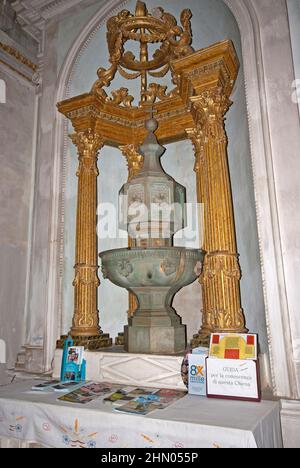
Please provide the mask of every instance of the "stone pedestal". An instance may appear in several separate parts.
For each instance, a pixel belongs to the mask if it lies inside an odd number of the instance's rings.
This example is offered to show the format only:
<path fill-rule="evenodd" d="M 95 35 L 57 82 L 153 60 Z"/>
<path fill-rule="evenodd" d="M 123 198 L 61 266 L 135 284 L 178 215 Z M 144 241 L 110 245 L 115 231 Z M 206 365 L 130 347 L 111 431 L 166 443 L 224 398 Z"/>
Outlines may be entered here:
<path fill-rule="evenodd" d="M 85 351 L 85 358 L 87 362 L 87 380 L 103 381 L 127 385 L 177 389 L 186 389 L 181 377 L 181 366 L 183 359 L 183 355 L 173 356 L 167 356 L 143 354 L 135 354 L 125 353 L 122 347 L 115 347 L 106 351 L 96 352 Z M 62 350 L 56 350 L 54 361 L 54 365 L 53 378 L 60 378 L 61 363 L 62 357 Z"/>
<path fill-rule="evenodd" d="M 177 326 L 162 327 L 158 326 L 153 326 L 150 328 L 146 326 L 130 326 L 132 325 L 125 326 L 125 346 L 129 353 L 144 353 L 157 354 L 161 353 L 170 354 L 176 354 L 184 351 L 186 347 L 186 326 L 178 324 Z"/>
<path fill-rule="evenodd" d="M 23 371 L 23 372 L 39 374 L 45 371 L 43 363 L 44 351 L 43 346 L 36 346 L 27 345 L 23 346 L 22 351 L 18 354 L 17 359 L 15 366 L 16 371 Z"/>
<path fill-rule="evenodd" d="M 130 319 L 124 329 L 125 339 L 125 347 L 126 351 L 134 353 L 167 354 L 174 354 L 184 352 L 186 345 L 186 326 L 182 325 L 181 319 L 170 305 L 172 297 L 169 287 L 152 288 L 148 287 L 147 289 L 143 288 L 131 288 L 139 300 L 139 307 Z"/>

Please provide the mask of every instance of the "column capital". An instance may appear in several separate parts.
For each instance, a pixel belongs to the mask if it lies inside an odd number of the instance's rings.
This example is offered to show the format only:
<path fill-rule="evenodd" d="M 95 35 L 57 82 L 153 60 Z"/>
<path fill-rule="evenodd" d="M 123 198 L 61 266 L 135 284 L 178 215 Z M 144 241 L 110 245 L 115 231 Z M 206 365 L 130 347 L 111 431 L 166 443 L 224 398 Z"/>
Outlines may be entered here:
<path fill-rule="evenodd" d="M 131 145 L 120 146 L 119 148 L 122 153 L 125 157 L 127 161 L 128 169 L 128 181 L 130 181 L 133 177 L 139 173 L 142 168 L 144 160 L 143 156 L 138 152 L 138 145 L 130 144 Z"/>
<path fill-rule="evenodd" d="M 104 146 L 104 141 L 102 136 L 98 133 L 97 133 L 90 128 L 85 131 L 81 132 L 76 132 L 69 135 L 70 138 L 75 146 L 77 146 L 79 155 L 81 156 L 85 156 L 89 157 L 93 155 L 97 155 L 98 151 Z"/>
<path fill-rule="evenodd" d="M 232 102 L 228 96 L 225 93 L 222 87 L 218 86 L 219 87 L 210 88 L 203 91 L 199 94 L 190 98 L 190 100 L 192 103 L 194 112 L 196 113 L 200 126 L 217 122 L 215 121 L 223 122 L 225 116 L 232 104 Z"/>
<path fill-rule="evenodd" d="M 83 171 L 92 172 L 97 176 L 99 175 L 97 164 L 98 153 L 104 145 L 104 141 L 102 137 L 99 133 L 94 132 L 90 127 L 88 130 L 81 132 L 77 132 L 69 135 L 74 145 L 77 147 L 79 159 L 80 164 L 77 173 L 78 177 Z"/>
<path fill-rule="evenodd" d="M 197 174 L 201 169 L 205 161 L 205 134 L 202 128 L 200 127 L 194 127 L 196 128 L 192 128 L 186 129 L 186 134 L 188 138 L 192 143 L 194 147 L 195 159 L 195 163 L 194 170 Z"/>

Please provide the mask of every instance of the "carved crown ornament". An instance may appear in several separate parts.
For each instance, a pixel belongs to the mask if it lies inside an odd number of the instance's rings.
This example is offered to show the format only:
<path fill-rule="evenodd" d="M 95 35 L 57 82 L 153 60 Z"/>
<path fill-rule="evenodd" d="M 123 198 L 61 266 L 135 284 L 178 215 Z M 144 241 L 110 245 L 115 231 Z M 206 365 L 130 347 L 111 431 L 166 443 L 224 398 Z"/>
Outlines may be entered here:
<path fill-rule="evenodd" d="M 140 105 L 151 103 L 152 104 L 158 99 L 163 100 L 177 93 L 177 88 L 167 95 L 166 87 L 153 83 L 148 84 L 148 78 L 163 78 L 170 70 L 171 60 L 188 56 L 195 51 L 191 46 L 192 40 L 191 22 L 192 12 L 187 9 L 181 12 L 181 26 L 178 25 L 174 16 L 165 12 L 163 8 L 155 8 L 152 13 L 148 12 L 145 2 L 137 1 L 135 14 L 131 14 L 128 10 L 122 10 L 118 15 L 111 18 L 107 23 L 107 39 L 111 65 L 109 69 L 99 68 L 98 73 L 98 79 L 92 89 L 92 93 L 98 94 L 118 105 L 123 104 L 127 107 L 131 107 L 134 97 L 128 95 L 128 89 L 124 88 L 112 92 L 112 98 L 108 98 L 102 87 L 110 85 L 118 71 L 123 78 L 130 80 L 141 78 L 141 96 Z M 132 51 L 126 50 L 126 45 L 129 40 L 139 43 L 140 53 L 138 59 Z M 149 54 L 149 44 L 160 44 L 153 54 Z M 173 73 L 173 80 L 176 85 L 176 78 Z"/>
<path fill-rule="evenodd" d="M 162 145 L 186 139 L 186 129 L 197 127 L 203 120 L 204 115 L 200 107 L 209 101 L 214 92 L 225 96 L 224 102 L 208 103 L 208 109 L 226 106 L 226 102 L 232 91 L 239 68 L 239 62 L 232 42 L 227 40 L 197 51 L 192 48 L 192 12 L 186 8 L 182 12 L 179 20 L 159 6 L 149 13 L 145 3 L 138 1 L 134 13 L 124 9 L 107 21 L 107 41 L 110 66 L 106 68 L 100 67 L 97 72 L 97 79 L 89 92 L 62 102 L 58 104 L 58 110 L 71 120 L 76 132 L 86 132 L 89 128 L 102 135 L 105 144 L 116 147 L 131 145 L 139 146 L 145 136 L 144 122 L 149 116 L 151 107 L 159 124 L 157 136 Z M 140 80 L 139 102 L 135 103 L 126 85 L 127 80 Z M 124 80 L 124 85 L 119 89 L 110 89 L 118 73 Z M 163 80 L 169 73 L 175 88 L 169 90 Z"/>

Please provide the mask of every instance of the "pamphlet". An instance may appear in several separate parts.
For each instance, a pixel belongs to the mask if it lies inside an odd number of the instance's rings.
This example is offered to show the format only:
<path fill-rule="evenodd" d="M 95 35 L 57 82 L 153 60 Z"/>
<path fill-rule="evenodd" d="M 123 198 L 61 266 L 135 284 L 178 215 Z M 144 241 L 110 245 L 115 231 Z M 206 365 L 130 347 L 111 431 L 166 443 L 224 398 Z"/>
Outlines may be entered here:
<path fill-rule="evenodd" d="M 198 348 L 193 350 L 192 354 L 188 354 L 189 368 L 189 381 L 188 385 L 189 393 L 193 395 L 206 396 L 206 359 L 208 355 L 208 349 L 204 348 Z"/>
<path fill-rule="evenodd" d="M 130 387 L 126 387 L 120 389 L 116 392 L 109 396 L 103 399 L 104 403 L 109 403 L 115 406 L 120 406 L 126 403 L 134 400 L 140 396 L 145 396 L 152 395 L 160 390 L 156 388 L 142 388 Z"/>
<path fill-rule="evenodd" d="M 44 392 L 48 392 L 52 391 L 59 392 L 68 392 L 83 385 L 83 382 L 73 382 L 75 381 L 67 382 L 63 382 L 56 380 L 51 380 L 38 384 L 34 385 L 32 388 L 33 391 Z"/>
<path fill-rule="evenodd" d="M 108 383 L 89 382 L 83 385 L 69 393 L 58 398 L 58 401 L 62 401 L 70 403 L 85 404 L 89 403 L 92 401 L 117 390 L 118 386 Z"/>
<path fill-rule="evenodd" d="M 49 380 L 42 383 L 37 383 L 37 384 L 32 386 L 32 390 L 34 391 L 43 392 L 47 392 L 52 390 L 54 386 L 55 386 L 61 383 L 60 382 L 59 380 Z"/>
<path fill-rule="evenodd" d="M 165 408 L 169 406 L 180 399 L 186 396 L 187 392 L 183 390 L 164 389 L 160 389 L 155 395 L 159 397 L 159 403 Z"/>
<path fill-rule="evenodd" d="M 79 383 L 86 381 L 86 361 L 84 358 L 84 346 L 74 346 L 74 340 L 69 336 L 64 342 L 62 361 L 61 370 L 61 381 L 65 382 L 74 381 Z"/>
<path fill-rule="evenodd" d="M 122 406 L 115 408 L 115 411 L 123 413 L 132 414 L 142 415 L 146 415 L 153 411 L 157 410 L 162 408 L 158 402 L 144 401 L 139 400 L 141 399 L 135 399 L 137 400 L 133 400 Z"/>
<path fill-rule="evenodd" d="M 186 396 L 186 392 L 169 389 L 161 389 L 152 394 L 142 395 L 127 403 L 119 407 L 115 408 L 115 411 L 123 413 L 142 415 L 146 415 L 153 411 L 166 408 L 178 400 Z"/>
<path fill-rule="evenodd" d="M 52 387 L 55 392 L 66 393 L 81 387 L 83 384 L 83 382 L 78 382 L 72 381 L 70 382 L 61 382 L 56 385 L 55 385 Z"/>

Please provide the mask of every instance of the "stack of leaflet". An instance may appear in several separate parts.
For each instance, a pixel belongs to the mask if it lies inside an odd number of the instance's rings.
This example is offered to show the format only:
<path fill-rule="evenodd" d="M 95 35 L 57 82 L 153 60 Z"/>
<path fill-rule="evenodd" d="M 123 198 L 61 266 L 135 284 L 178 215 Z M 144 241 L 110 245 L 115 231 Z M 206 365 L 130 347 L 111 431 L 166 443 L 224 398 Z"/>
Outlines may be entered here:
<path fill-rule="evenodd" d="M 71 392 L 69 391 L 79 387 L 83 384 L 82 383 L 74 382 L 63 382 L 56 380 L 50 380 L 48 381 L 42 382 L 32 386 L 32 391 L 41 392 L 52 392 L 52 391 L 64 393 Z"/>

